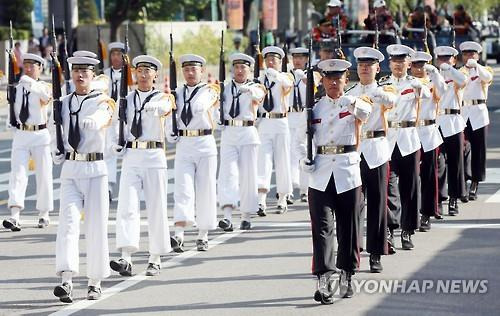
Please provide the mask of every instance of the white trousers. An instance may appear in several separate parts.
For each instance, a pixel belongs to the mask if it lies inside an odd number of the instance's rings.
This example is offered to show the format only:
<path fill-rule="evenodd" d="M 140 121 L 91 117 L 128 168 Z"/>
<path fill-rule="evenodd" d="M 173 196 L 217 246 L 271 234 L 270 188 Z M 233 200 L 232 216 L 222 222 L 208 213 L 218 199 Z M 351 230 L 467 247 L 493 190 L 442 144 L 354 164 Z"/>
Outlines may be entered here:
<path fill-rule="evenodd" d="M 53 189 L 52 160 L 50 150 L 50 145 L 43 145 L 27 148 L 13 148 L 11 158 L 11 170 L 9 182 L 9 199 L 8 203 L 9 207 L 17 206 L 23 209 L 25 204 L 25 197 L 28 180 L 28 162 L 31 155 L 35 163 L 35 172 L 37 197 L 36 208 L 42 213 L 46 213 L 53 210 Z"/>
<path fill-rule="evenodd" d="M 216 186 L 217 156 L 198 156 L 184 155 L 177 152 L 175 160 L 175 185 L 174 198 L 175 202 L 174 213 L 174 222 L 180 222 L 185 221 L 189 224 L 196 223 L 198 228 L 204 230 L 208 230 L 215 229 L 217 224 Z"/>
<path fill-rule="evenodd" d="M 274 134 L 264 133 L 266 134 L 260 134 L 261 144 L 258 153 L 258 185 L 259 189 L 270 190 L 271 179 L 273 166 L 273 158 L 275 168 L 277 192 L 281 194 L 292 194 L 292 183 L 290 173 L 290 142 L 288 133 Z"/>
<path fill-rule="evenodd" d="M 79 247 L 80 225 L 80 212 L 84 209 L 84 226 L 86 243 L 87 263 L 87 278 L 92 279 L 104 279 L 110 275 L 108 241 L 108 220 L 109 208 L 107 175 L 81 179 L 61 179 L 61 188 L 59 220 L 56 242 L 56 273 L 60 276 L 63 271 L 72 272 L 76 276 L 79 271 Z"/>
<path fill-rule="evenodd" d="M 238 145 L 230 145 L 222 143 L 220 149 L 220 166 L 218 182 L 218 200 L 221 207 L 228 205 L 236 207 L 240 201 L 240 211 L 243 213 L 255 213 L 258 209 L 257 161 L 258 144 Z"/>
<path fill-rule="evenodd" d="M 302 143 L 300 137 L 303 137 L 298 128 L 290 128 L 290 161 L 291 171 L 290 171 L 293 188 L 299 188 L 301 193 L 307 193 L 308 187 L 308 183 L 309 175 L 301 170 L 299 163 L 301 156 L 302 156 L 298 149 L 301 146 L 298 144 Z"/>
<path fill-rule="evenodd" d="M 104 159 L 106 163 L 108 171 L 108 182 L 113 184 L 117 183 L 117 157 L 113 155 L 110 155 Z"/>
<path fill-rule="evenodd" d="M 140 193 L 143 189 L 145 201 L 148 225 L 149 250 L 150 254 L 158 255 L 167 254 L 171 251 L 169 227 L 167 212 L 167 194 L 168 177 L 166 168 L 142 168 L 130 167 L 122 170 L 119 192 L 117 213 L 116 230 L 116 245 L 118 250 L 124 250 L 131 253 L 136 252 L 139 248 L 140 232 L 141 228 L 140 205 Z"/>

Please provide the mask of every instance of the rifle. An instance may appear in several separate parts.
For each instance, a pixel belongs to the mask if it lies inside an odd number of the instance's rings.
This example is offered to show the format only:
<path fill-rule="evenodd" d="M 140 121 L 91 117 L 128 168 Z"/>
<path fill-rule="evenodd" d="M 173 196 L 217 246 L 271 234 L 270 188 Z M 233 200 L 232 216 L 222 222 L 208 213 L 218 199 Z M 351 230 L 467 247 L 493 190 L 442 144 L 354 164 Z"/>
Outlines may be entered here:
<path fill-rule="evenodd" d="M 61 91 L 61 66 L 58 60 L 57 55 L 57 50 L 55 50 L 50 54 L 52 61 L 52 86 L 53 108 L 53 112 L 56 134 L 56 144 L 58 152 L 58 155 L 63 154 L 65 151 L 62 133 L 63 133 L 62 108 L 62 102 L 60 99 L 62 94 Z M 52 15 L 52 38 L 54 46 L 52 47 L 56 47 L 57 43 L 55 32 L 55 28 L 54 15 Z"/>
<path fill-rule="evenodd" d="M 220 105 L 219 109 L 220 115 L 220 124 L 224 124 L 224 92 L 225 70 L 224 49 L 224 31 L 222 31 L 221 40 L 221 44 L 219 60 L 219 74 L 220 96 Z"/>
<path fill-rule="evenodd" d="M 288 72 L 288 45 L 285 38 L 285 42 L 283 47 L 284 53 L 284 57 L 282 61 L 282 67 L 281 71 L 285 73 Z"/>
<path fill-rule="evenodd" d="M 373 47 L 374 48 L 378 50 L 379 48 L 379 32 L 378 17 L 376 9 L 374 10 L 375 20 L 375 33 Z"/>
<path fill-rule="evenodd" d="M 124 132 L 127 121 L 126 113 L 127 109 L 127 99 L 128 89 L 129 85 L 132 85 L 132 79 L 130 65 L 128 55 L 129 46 L 128 37 L 128 24 L 125 25 L 125 30 L 124 51 L 122 55 L 123 62 L 121 72 L 120 86 L 119 103 L 119 132 L 118 145 L 125 146 L 125 136 Z"/>
<path fill-rule="evenodd" d="M 18 80 L 17 76 L 19 75 L 20 71 L 15 54 L 14 53 L 13 34 L 12 21 L 10 21 L 10 31 L 9 38 L 10 48 L 11 49 L 7 50 L 9 60 L 8 69 L 8 80 L 7 97 L 9 104 L 9 110 L 10 124 L 13 128 L 17 126 L 17 122 L 15 112 L 16 87 Z"/>
<path fill-rule="evenodd" d="M 337 53 L 338 58 L 346 60 L 345 55 L 342 50 L 341 31 L 341 17 L 339 13 L 337 16 L 337 29 L 336 36 L 337 48 L 335 49 L 336 55 Z"/>
<path fill-rule="evenodd" d="M 424 12 L 424 31 L 423 38 L 424 50 L 426 53 L 430 53 L 430 51 L 428 45 L 427 38 L 428 40 L 428 35 L 427 20 L 427 16 Z"/>
<path fill-rule="evenodd" d="M 171 93 L 174 97 L 175 100 L 177 100 L 176 90 L 177 88 L 177 79 L 176 64 L 173 51 L 173 39 L 172 30 L 171 28 L 170 37 L 170 41 L 169 64 L 169 86 Z M 176 107 L 174 107 L 171 114 L 172 124 L 172 136 L 178 136 L 177 115 L 176 116 L 177 111 Z"/>
<path fill-rule="evenodd" d="M 97 73 L 98 75 L 103 73 L 104 61 L 106 57 L 106 48 L 105 50 L 104 44 L 101 39 L 101 30 L 100 25 L 97 25 L 97 52 L 98 58 L 100 62 L 98 65 L 97 69 L 98 69 Z"/>
<path fill-rule="evenodd" d="M 69 65 L 67 61 L 67 59 L 69 56 L 67 47 L 68 47 L 67 43 L 67 39 L 65 26 L 65 22 L 63 20 L 63 56 L 61 56 L 63 72 L 64 73 L 64 77 L 66 90 L 66 94 L 69 94 L 71 89 L 70 82 L 70 72 Z"/>
<path fill-rule="evenodd" d="M 454 15 L 453 18 L 453 23 L 451 28 L 452 42 L 452 47 L 455 48 L 456 48 L 456 27 L 455 29 L 456 23 Z"/>
<path fill-rule="evenodd" d="M 257 41 L 255 47 L 256 54 L 255 61 L 254 78 L 254 82 L 259 83 L 260 71 L 263 65 L 263 57 L 261 52 L 260 29 L 260 20 L 257 29 Z"/>
<path fill-rule="evenodd" d="M 313 115 L 314 97 L 314 88 L 315 90 L 314 82 L 313 69 L 311 59 L 312 61 L 312 33 L 309 40 L 308 54 L 309 52 L 309 61 L 307 67 L 306 95 L 306 104 L 307 124 L 307 128 L 306 132 L 307 136 L 306 143 L 307 158 L 311 165 L 312 164 L 313 156 L 313 134 L 314 132 L 312 126 Z"/>

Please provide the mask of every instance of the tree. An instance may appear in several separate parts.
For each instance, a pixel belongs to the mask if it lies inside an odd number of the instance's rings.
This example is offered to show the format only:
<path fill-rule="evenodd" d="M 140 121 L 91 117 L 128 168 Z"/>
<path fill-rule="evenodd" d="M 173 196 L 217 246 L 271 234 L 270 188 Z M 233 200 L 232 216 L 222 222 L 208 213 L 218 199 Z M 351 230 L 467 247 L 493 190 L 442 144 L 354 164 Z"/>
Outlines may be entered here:
<path fill-rule="evenodd" d="M 5 11 L 1 14 L 12 21 L 14 28 L 19 29 L 32 30 L 31 19 L 31 13 L 33 9 L 33 0 L 2 0 L 4 3 L 4 9 Z"/>
<path fill-rule="evenodd" d="M 96 4 L 94 0 L 78 0 L 78 17 L 80 22 L 83 23 L 95 23 L 99 21 L 98 13 Z"/>

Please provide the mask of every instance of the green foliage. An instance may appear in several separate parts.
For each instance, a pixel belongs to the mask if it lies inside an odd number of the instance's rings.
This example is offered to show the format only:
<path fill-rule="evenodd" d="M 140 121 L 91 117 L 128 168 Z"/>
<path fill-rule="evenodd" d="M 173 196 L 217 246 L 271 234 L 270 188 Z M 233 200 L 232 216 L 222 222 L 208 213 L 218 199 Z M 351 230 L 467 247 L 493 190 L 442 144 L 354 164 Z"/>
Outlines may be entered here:
<path fill-rule="evenodd" d="M 30 35 L 30 31 L 26 30 L 17 29 L 13 29 L 13 39 L 16 40 L 28 40 Z M 1 41 L 8 40 L 9 38 L 9 27 L 1 26 L 0 27 L 0 39 Z"/>
<path fill-rule="evenodd" d="M 31 22 L 31 13 L 33 9 L 33 0 L 2 0 L 4 9 L 3 15 L 11 20 L 14 28 L 27 30 L 31 30 L 32 27 Z"/>
<path fill-rule="evenodd" d="M 78 0 L 78 14 L 79 22 L 84 24 L 87 23 L 94 23 L 99 21 L 98 12 L 96 4 L 94 0 Z"/>

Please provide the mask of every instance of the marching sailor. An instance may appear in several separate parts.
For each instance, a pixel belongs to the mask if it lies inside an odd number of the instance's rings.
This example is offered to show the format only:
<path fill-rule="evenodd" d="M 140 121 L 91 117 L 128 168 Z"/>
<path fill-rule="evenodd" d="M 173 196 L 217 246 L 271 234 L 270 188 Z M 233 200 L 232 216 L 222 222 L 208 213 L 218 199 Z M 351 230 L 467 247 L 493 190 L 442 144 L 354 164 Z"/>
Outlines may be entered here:
<path fill-rule="evenodd" d="M 95 75 L 94 69 L 100 60 L 87 57 L 72 57 L 67 60 L 72 64 L 72 79 L 76 90 L 62 99 L 62 116 L 63 138 L 65 153 L 53 152 L 53 160 L 55 164 L 62 164 L 61 177 L 59 222 L 56 241 L 56 269 L 57 275 L 62 277 L 62 284 L 55 287 L 54 294 L 63 302 L 72 303 L 72 278 L 79 273 L 79 252 L 80 214 L 84 209 L 85 215 L 84 220 L 87 251 L 87 268 L 88 286 L 87 299 L 92 300 L 99 299 L 101 295 L 101 280 L 109 276 L 108 225 L 109 202 L 107 194 L 107 169 L 103 157 L 105 146 L 106 127 L 110 125 L 115 105 L 113 100 L 101 92 L 92 90 L 91 83 Z"/>
<path fill-rule="evenodd" d="M 387 254 L 387 241 L 386 237 L 387 225 L 386 209 L 387 205 L 387 186 L 389 167 L 389 162 L 391 154 L 386 136 L 387 130 L 387 121 L 384 114 L 394 105 L 396 97 L 396 90 L 391 84 L 379 85 L 375 78 L 380 69 L 380 63 L 385 59 L 383 54 L 374 48 L 366 47 L 359 47 L 354 50 L 354 56 L 357 62 L 357 70 L 360 82 L 347 90 L 345 94 L 360 97 L 368 97 L 372 102 L 372 111 L 362 130 L 360 147 L 361 155 L 361 176 L 363 184 L 363 190 L 366 196 L 367 231 L 366 236 L 366 249 L 370 256 L 370 272 L 381 272 L 383 268 L 381 262 L 381 255 Z M 363 222 L 364 218 L 360 218 L 360 232 L 363 231 Z M 362 233 L 360 240 L 362 246 Z"/>
<path fill-rule="evenodd" d="M 343 297 L 351 297 L 353 293 L 351 278 L 359 264 L 359 254 L 358 233 L 361 189 L 360 158 L 357 147 L 361 130 L 361 123 L 367 120 L 372 105 L 360 98 L 344 95 L 344 88 L 347 82 L 347 69 L 352 65 L 345 60 L 331 59 L 320 62 L 318 66 L 322 73 L 322 80 L 326 95 L 317 102 L 313 109 L 313 113 L 314 144 L 316 148 L 316 156 L 312 162 L 305 158 L 301 160 L 301 168 L 310 174 L 309 183 L 309 208 L 311 220 L 313 243 L 313 260 L 312 273 L 318 277 L 318 288 L 313 298 L 323 304 L 333 304 L 332 284 L 332 276 L 337 268 L 341 269 L 340 282 L 340 292 Z M 336 263 L 334 258 L 335 250 L 334 243 L 335 237 L 338 241 L 337 258 Z M 336 222 L 336 238 L 334 233 L 334 219 Z"/>
<path fill-rule="evenodd" d="M 491 68 L 483 66 L 478 63 L 479 55 L 482 51 L 481 45 L 475 42 L 469 41 L 461 43 L 459 47 L 462 53 L 462 60 L 464 64 L 461 70 L 465 73 L 468 80 L 464 89 L 463 98 L 462 116 L 466 122 L 465 134 L 466 138 L 470 143 L 471 151 L 471 157 L 470 161 L 471 169 L 471 183 L 469 191 L 469 200 L 476 200 L 478 187 L 479 182 L 484 181 L 486 172 L 486 128 L 489 124 L 489 116 L 487 107 L 488 89 L 493 79 L 493 72 Z"/>
<path fill-rule="evenodd" d="M 258 209 L 257 162 L 258 147 L 260 143 L 259 136 L 255 125 L 257 108 L 262 101 L 266 92 L 264 85 L 252 83 L 249 79 L 255 62 L 253 58 L 241 53 L 235 53 L 230 56 L 232 67 L 233 80 L 226 84 L 224 92 L 224 118 L 220 149 L 220 166 L 218 182 L 218 201 L 224 212 L 224 217 L 219 223 L 219 227 L 226 231 L 233 231 L 232 214 L 239 204 L 242 215 L 240 229 L 247 230 L 251 228 L 250 214 L 255 214 Z"/>
<path fill-rule="evenodd" d="M 277 213 L 282 214 L 287 211 L 287 198 L 292 192 L 292 182 L 290 172 L 290 135 L 287 116 L 289 108 L 288 97 L 293 87 L 293 79 L 290 73 L 281 73 L 281 64 L 284 57 L 284 52 L 281 48 L 274 46 L 268 46 L 263 49 L 264 60 L 267 68 L 263 73 L 259 79 L 267 90 L 264 101 L 259 107 L 258 111 L 259 115 L 258 131 L 261 140 L 261 144 L 259 148 L 258 157 L 259 216 L 266 216 L 266 198 L 270 188 L 273 165 L 273 160 L 276 174 L 276 184 L 278 196 Z"/>
<path fill-rule="evenodd" d="M 437 57 L 437 64 L 445 81 L 446 88 L 439 101 L 439 108 L 437 120 L 443 139 L 442 147 L 446 162 L 438 173 L 442 176 L 439 180 L 439 194 L 438 209 L 441 209 L 441 201 L 446 198 L 445 191 L 446 181 L 449 198 L 449 205 L 448 209 L 449 215 L 456 215 L 458 212 L 458 199 L 466 195 L 466 191 L 464 173 L 464 137 L 463 132 L 467 123 L 461 115 L 461 107 L 463 92 L 467 79 L 464 73 L 454 68 L 457 60 L 458 52 L 455 48 L 448 46 L 438 46 L 434 51 Z"/>
<path fill-rule="evenodd" d="M 116 224 L 116 248 L 121 251 L 121 258 L 110 262 L 111 269 L 129 277 L 132 273 L 132 267 L 131 254 L 139 250 L 141 221 L 140 210 L 140 192 L 144 192 L 148 223 L 149 256 L 146 275 L 153 276 L 160 274 L 161 263 L 160 256 L 168 254 L 171 250 L 167 211 L 167 187 L 168 181 L 166 156 L 164 151 L 165 139 L 165 120 L 174 105 L 174 97 L 155 89 L 154 84 L 162 65 L 158 59 L 147 55 L 141 55 L 134 58 L 132 63 L 136 71 L 138 88 L 128 94 L 126 115 L 127 123 L 124 133 L 126 141 L 125 148 L 118 144 L 112 145 L 112 150 L 118 155 L 123 157 L 122 171 L 120 182 Z"/>
<path fill-rule="evenodd" d="M 3 226 L 14 231 L 20 231 L 20 211 L 24 209 L 26 189 L 28 182 L 27 166 L 31 155 L 36 165 L 35 171 L 37 195 L 36 207 L 39 212 L 38 228 L 43 228 L 49 225 L 49 212 L 53 210 L 53 190 L 52 163 L 50 145 L 51 140 L 49 131 L 47 127 L 48 115 L 48 103 L 50 102 L 52 93 L 50 85 L 38 80 L 43 69 L 44 59 L 37 55 L 28 53 L 22 56 L 24 73 L 16 88 L 16 96 L 14 109 L 16 116 L 16 124 L 12 142 L 11 169 L 9 181 L 9 195 L 8 206 L 11 212 L 11 218 L 3 220 Z M 10 122 L 9 117 L 6 122 Z"/>
<path fill-rule="evenodd" d="M 198 229 L 196 244 L 198 251 L 208 251 L 208 231 L 217 228 L 217 201 L 216 191 L 217 151 L 215 139 L 213 134 L 220 90 L 219 85 L 202 83 L 202 77 L 205 72 L 206 61 L 203 57 L 192 54 L 188 54 L 180 56 L 180 61 L 184 78 L 187 83 L 177 89 L 177 123 L 179 130 L 177 135 L 168 136 L 169 141 L 176 143 L 175 166 L 174 213 L 175 235 L 171 237 L 172 248 L 177 252 L 183 252 L 184 232 L 186 226 L 196 224 Z"/>
<path fill-rule="evenodd" d="M 417 124 L 417 130 L 422 147 L 420 173 L 421 215 L 419 231 L 424 232 L 431 229 L 430 217 L 439 214 L 438 207 L 438 159 L 439 147 L 443 142 L 439 129 L 436 123 L 439 99 L 444 93 L 446 86 L 443 78 L 439 73 L 438 68 L 428 63 L 432 62 L 432 55 L 419 51 L 411 56 L 411 74 L 428 87 L 431 93 L 431 97 L 422 97 L 419 106 L 419 110 Z"/>

